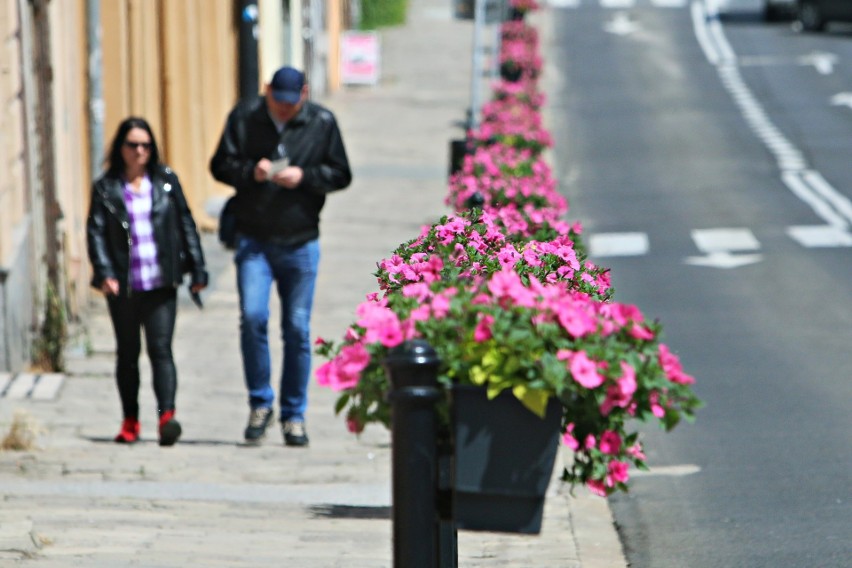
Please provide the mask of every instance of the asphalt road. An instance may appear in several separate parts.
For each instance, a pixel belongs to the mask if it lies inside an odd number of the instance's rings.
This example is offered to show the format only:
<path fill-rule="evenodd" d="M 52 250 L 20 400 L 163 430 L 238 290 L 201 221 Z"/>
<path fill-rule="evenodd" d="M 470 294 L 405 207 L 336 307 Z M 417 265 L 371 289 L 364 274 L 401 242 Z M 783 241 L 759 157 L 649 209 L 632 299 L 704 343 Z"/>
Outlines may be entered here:
<path fill-rule="evenodd" d="M 603 5 L 600 0 L 585 0 L 552 10 L 553 42 L 545 47 L 550 126 L 556 138 L 554 157 L 561 188 L 571 203 L 570 217 L 583 222 L 594 260 L 612 269 L 617 300 L 638 305 L 646 316 L 663 321 L 667 341 L 698 381 L 696 391 L 706 404 L 694 424 L 683 424 L 670 434 L 648 427 L 644 437 L 652 473 L 634 477 L 631 494 L 610 499 L 629 564 L 634 568 L 849 567 L 852 560 L 852 284 L 852 120 L 852 66 L 852 28 L 837 28 L 826 34 L 796 34 L 787 23 L 766 24 L 748 16 L 718 21 L 698 3 L 662 6 L 649 0 Z"/>

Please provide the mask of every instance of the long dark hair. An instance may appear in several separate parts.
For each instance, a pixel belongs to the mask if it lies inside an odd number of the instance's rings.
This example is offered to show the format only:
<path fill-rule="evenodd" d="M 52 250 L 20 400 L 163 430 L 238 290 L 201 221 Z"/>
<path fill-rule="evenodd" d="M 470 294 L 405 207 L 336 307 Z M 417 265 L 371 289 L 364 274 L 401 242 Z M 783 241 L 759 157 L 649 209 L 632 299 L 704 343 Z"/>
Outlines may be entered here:
<path fill-rule="evenodd" d="M 126 165 L 122 156 L 121 150 L 129 131 L 135 128 L 143 129 L 149 134 L 151 143 L 149 158 L 146 168 L 148 175 L 152 177 L 158 165 L 160 164 L 158 148 L 154 134 L 149 124 L 144 118 L 131 116 L 125 119 L 120 123 L 112 140 L 109 153 L 105 161 L 108 175 L 117 177 L 121 176 L 124 172 Z"/>

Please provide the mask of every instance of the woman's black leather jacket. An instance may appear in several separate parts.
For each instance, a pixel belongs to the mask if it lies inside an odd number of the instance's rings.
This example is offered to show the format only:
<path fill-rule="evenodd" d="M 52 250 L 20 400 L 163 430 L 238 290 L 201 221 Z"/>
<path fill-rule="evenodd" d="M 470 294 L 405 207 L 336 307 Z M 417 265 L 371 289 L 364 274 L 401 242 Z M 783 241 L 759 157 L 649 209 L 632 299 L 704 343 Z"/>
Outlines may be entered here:
<path fill-rule="evenodd" d="M 180 287 L 186 273 L 191 274 L 191 284 L 207 285 L 208 279 L 198 231 L 177 176 L 171 169 L 165 166 L 157 166 L 152 176 L 152 202 L 151 219 L 157 251 L 157 255 L 164 286 Z M 124 200 L 122 179 L 106 172 L 93 183 L 90 208 L 87 223 L 88 254 L 93 268 L 92 286 L 99 289 L 106 278 L 118 279 L 121 296 L 130 296 L 130 220 Z"/>

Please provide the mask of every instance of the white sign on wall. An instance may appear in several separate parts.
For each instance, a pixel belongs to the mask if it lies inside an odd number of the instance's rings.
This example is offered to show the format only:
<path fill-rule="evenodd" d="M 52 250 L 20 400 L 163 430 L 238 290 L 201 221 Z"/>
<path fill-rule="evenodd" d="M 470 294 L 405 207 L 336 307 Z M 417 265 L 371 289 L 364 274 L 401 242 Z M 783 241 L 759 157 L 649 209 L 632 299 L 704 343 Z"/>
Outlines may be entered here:
<path fill-rule="evenodd" d="M 341 80 L 343 84 L 359 84 L 374 85 L 378 83 L 380 75 L 380 41 L 377 32 L 344 31 L 341 38 Z"/>

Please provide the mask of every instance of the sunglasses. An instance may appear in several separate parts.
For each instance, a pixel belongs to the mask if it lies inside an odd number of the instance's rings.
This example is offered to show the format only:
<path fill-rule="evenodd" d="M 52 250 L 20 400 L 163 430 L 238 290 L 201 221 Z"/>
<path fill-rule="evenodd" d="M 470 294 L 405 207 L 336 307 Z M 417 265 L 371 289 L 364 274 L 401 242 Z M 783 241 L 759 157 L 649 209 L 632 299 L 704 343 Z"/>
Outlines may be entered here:
<path fill-rule="evenodd" d="M 125 147 L 135 150 L 136 149 L 141 148 L 145 150 L 150 150 L 153 144 L 149 142 L 141 142 L 125 141 L 124 144 Z"/>

